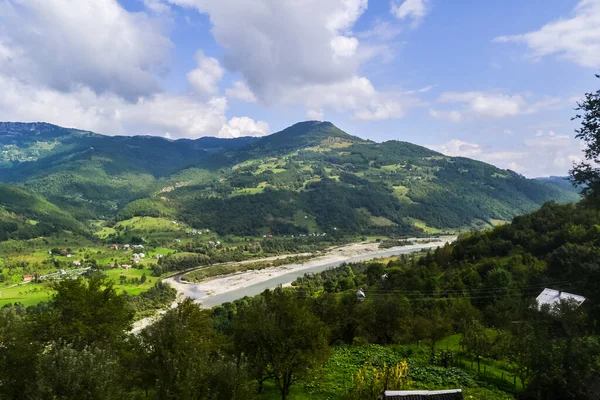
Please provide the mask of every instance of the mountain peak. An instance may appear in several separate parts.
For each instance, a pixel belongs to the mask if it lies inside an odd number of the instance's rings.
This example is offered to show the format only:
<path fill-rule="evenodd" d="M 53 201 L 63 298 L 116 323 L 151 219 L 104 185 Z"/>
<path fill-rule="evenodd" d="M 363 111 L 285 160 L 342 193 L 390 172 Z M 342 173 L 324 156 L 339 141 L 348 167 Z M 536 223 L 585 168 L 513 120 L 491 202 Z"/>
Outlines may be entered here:
<path fill-rule="evenodd" d="M 283 130 L 263 138 L 253 145 L 253 148 L 272 151 L 278 153 L 283 153 L 296 150 L 320 145 L 326 141 L 334 141 L 350 143 L 363 143 L 367 141 L 358 137 L 350 135 L 337 127 L 332 123 L 328 121 L 303 121 L 295 124 Z"/>

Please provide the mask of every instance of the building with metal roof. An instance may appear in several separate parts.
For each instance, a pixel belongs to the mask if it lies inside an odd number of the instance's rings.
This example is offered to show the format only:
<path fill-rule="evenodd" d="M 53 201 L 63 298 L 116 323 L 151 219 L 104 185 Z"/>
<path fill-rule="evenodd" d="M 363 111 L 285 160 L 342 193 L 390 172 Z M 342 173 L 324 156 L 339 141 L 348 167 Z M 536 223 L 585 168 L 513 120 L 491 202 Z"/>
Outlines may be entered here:
<path fill-rule="evenodd" d="M 385 391 L 380 397 L 381 400 L 463 400 L 462 389 L 453 389 L 451 390 L 437 390 L 433 391 L 423 390 L 390 391 Z"/>
<path fill-rule="evenodd" d="M 565 292 L 547 288 L 545 288 L 540 295 L 536 298 L 539 310 L 541 310 L 544 305 L 548 305 L 552 308 L 554 306 L 558 304 L 562 301 L 573 301 L 579 306 L 587 299 L 582 296 Z"/>

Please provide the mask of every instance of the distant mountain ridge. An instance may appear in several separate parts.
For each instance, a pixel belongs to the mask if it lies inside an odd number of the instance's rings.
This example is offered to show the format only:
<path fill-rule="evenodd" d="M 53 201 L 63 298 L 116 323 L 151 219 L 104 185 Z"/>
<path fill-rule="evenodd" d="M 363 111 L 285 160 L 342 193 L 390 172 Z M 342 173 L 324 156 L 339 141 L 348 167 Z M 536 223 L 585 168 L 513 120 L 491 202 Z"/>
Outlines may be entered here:
<path fill-rule="evenodd" d="M 115 218 L 121 215 L 144 214 L 166 214 L 178 217 L 193 226 L 210 227 L 222 233 L 241 234 L 258 234 L 268 232 L 301 232 L 338 230 L 357 233 L 382 232 L 415 233 L 424 230 L 430 233 L 450 228 L 490 226 L 536 208 L 546 201 L 570 202 L 579 199 L 576 190 L 553 180 L 529 180 L 513 172 L 467 158 L 452 157 L 406 142 L 392 141 L 377 143 L 348 134 L 329 122 L 305 121 L 265 137 L 228 139 L 210 138 L 170 140 L 151 136 L 109 136 L 42 123 L 0 123 L 0 181 L 23 188 L 46 199 L 71 215 L 82 220 Z M 128 206 L 129 202 L 142 201 L 157 207 Z"/>

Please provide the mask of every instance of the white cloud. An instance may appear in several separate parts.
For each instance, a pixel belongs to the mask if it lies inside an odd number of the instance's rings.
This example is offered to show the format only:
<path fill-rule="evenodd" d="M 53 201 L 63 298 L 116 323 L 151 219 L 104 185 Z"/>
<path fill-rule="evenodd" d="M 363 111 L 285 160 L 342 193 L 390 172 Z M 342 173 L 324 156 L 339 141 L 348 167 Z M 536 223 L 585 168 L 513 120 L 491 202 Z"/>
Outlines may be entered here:
<path fill-rule="evenodd" d="M 218 96 L 218 83 L 224 72 L 216 59 L 207 57 L 200 51 L 197 55 L 198 68 L 188 74 L 190 86 L 206 97 L 168 93 L 162 90 L 161 79 L 166 72 L 165 64 L 172 44 L 164 34 L 158 21 L 144 12 L 128 12 L 115 0 L 76 1 L 68 0 L 2 0 L 0 4 L 0 114 L 0 120 L 25 121 L 41 121 L 108 134 L 148 134 L 172 138 L 210 136 L 262 135 L 268 132 L 268 124 L 245 117 L 227 118 L 227 98 Z M 161 1 L 146 0 L 144 5 L 154 13 L 168 12 Z"/>
<path fill-rule="evenodd" d="M 234 138 L 246 136 L 264 136 L 269 134 L 269 126 L 266 122 L 260 121 L 255 121 L 247 117 L 234 117 L 224 126 L 223 126 L 219 132 L 219 137 L 228 138 Z"/>
<path fill-rule="evenodd" d="M 161 85 L 158 77 L 167 71 L 167 56 L 173 43 L 163 34 L 160 23 L 143 12 L 131 13 L 122 8 L 116 0 L 75 1 L 65 0 L 5 0 L 0 3 L 0 39 L 6 51 L 0 52 L 0 73 L 29 83 L 43 85 L 65 92 L 75 89 L 82 84 L 98 94 L 113 92 L 131 100 L 160 91 Z"/>
<path fill-rule="evenodd" d="M 197 52 L 195 57 L 197 62 L 198 67 L 187 74 L 188 80 L 193 90 L 197 93 L 211 95 L 213 95 L 219 92 L 218 83 L 222 78 L 225 72 L 217 59 L 211 57 L 207 57 L 201 50 Z"/>
<path fill-rule="evenodd" d="M 528 156 L 528 152 L 516 151 L 495 151 L 491 152 L 485 151 L 479 144 L 467 142 L 458 139 L 454 139 L 442 145 L 431 145 L 427 147 L 449 156 L 473 158 L 484 162 L 499 166 L 501 168 L 509 169 L 521 173 L 527 172 L 527 168 L 515 161 L 522 160 Z"/>
<path fill-rule="evenodd" d="M 401 99 L 401 93 L 389 93 L 374 88 L 369 79 L 359 73 L 361 64 L 374 57 L 388 52 L 389 47 L 385 45 L 363 45 L 352 31 L 356 22 L 367 8 L 367 0 L 259 0 L 250 2 L 245 0 L 168 0 L 171 4 L 193 8 L 208 15 L 212 24 L 212 34 L 225 51 L 222 60 L 223 65 L 228 71 L 241 74 L 246 85 L 256 100 L 265 105 L 305 106 L 307 110 L 333 109 L 339 112 L 352 112 L 355 118 L 370 119 L 396 118 L 403 115 L 408 101 Z M 240 98 L 235 87 L 229 91 L 233 97 Z"/>
<path fill-rule="evenodd" d="M 415 26 L 419 24 L 428 12 L 429 11 L 428 4 L 428 0 L 393 0 L 391 4 L 391 8 L 390 12 L 394 15 L 399 19 L 411 18 Z"/>
<path fill-rule="evenodd" d="M 265 0 L 249 2 L 245 0 L 231 0 L 226 2 L 219 0 L 168 0 L 173 4 L 195 8 L 200 12 L 208 14 L 213 25 L 212 32 L 216 40 L 225 50 L 223 58 L 224 66 L 232 72 L 240 72 L 253 93 L 262 101 L 268 104 L 277 102 L 282 95 L 305 84 L 327 84 L 351 78 L 357 70 L 359 63 L 357 57 L 347 57 L 342 60 L 337 57 L 331 43 L 338 36 L 351 37 L 349 30 L 366 8 L 366 0 L 308 0 L 299 2 L 288 0 Z"/>
<path fill-rule="evenodd" d="M 222 97 L 215 97 L 207 101 L 201 101 L 193 96 L 158 94 L 143 97 L 134 102 L 130 102 L 115 94 L 97 94 L 88 88 L 82 87 L 69 93 L 25 84 L 13 78 L 8 78 L 0 75 L 0 120 L 34 121 L 43 121 L 69 127 L 75 127 L 107 134 L 143 134 L 164 136 L 168 133 L 171 138 L 211 136 L 222 134 L 234 135 L 236 129 L 245 135 L 262 134 L 268 131 L 263 122 L 256 122 L 256 128 L 252 126 L 251 120 L 246 118 L 234 118 L 228 122 L 225 114 L 227 110 L 227 100 Z M 221 131 L 225 125 L 226 130 Z"/>
<path fill-rule="evenodd" d="M 522 34 L 496 37 L 493 41 L 501 43 L 511 42 L 524 43 L 528 46 L 534 59 L 538 59 L 550 55 L 555 55 L 578 64 L 584 67 L 596 68 L 600 67 L 600 2 L 596 0 L 581 0 L 574 9 L 570 18 L 564 18 L 548 23 L 538 30 Z"/>
<path fill-rule="evenodd" d="M 324 113 L 323 109 L 309 109 L 307 112 L 307 118 L 310 120 L 315 120 L 320 121 L 324 120 Z"/>
<path fill-rule="evenodd" d="M 355 55 L 357 51 L 359 43 L 355 37 L 337 36 L 332 39 L 330 43 L 335 55 L 339 57 L 351 57 Z"/>
<path fill-rule="evenodd" d="M 235 81 L 232 88 L 227 88 L 225 91 L 227 97 L 236 99 L 244 102 L 251 103 L 256 103 L 257 101 L 256 97 L 249 88 L 243 81 Z"/>
<path fill-rule="evenodd" d="M 161 0 L 143 0 L 145 7 L 155 13 L 160 14 L 168 13 L 170 11 L 170 7 Z"/>
<path fill-rule="evenodd" d="M 377 21 L 370 29 L 363 31 L 357 33 L 357 37 L 361 39 L 373 39 L 381 41 L 388 41 L 393 39 L 401 33 L 402 29 L 399 25 L 395 25 L 387 21 Z"/>
<path fill-rule="evenodd" d="M 529 103 L 523 95 L 508 95 L 500 93 L 472 92 L 446 92 L 441 94 L 437 101 L 440 103 L 462 103 L 464 106 L 460 113 L 464 116 L 468 114 L 474 117 L 483 118 L 498 118 L 509 117 L 528 114 L 533 114 L 544 110 L 555 109 L 560 103 L 560 99 L 556 98 L 545 98 L 539 101 Z M 450 116 L 455 115 L 454 122 L 459 122 L 463 118 L 458 118 L 458 114 L 452 114 L 457 110 L 445 111 L 441 111 L 437 110 L 432 116 L 439 119 L 451 119 Z"/>
<path fill-rule="evenodd" d="M 461 113 L 455 110 L 448 111 L 444 111 L 432 109 L 429 112 L 430 116 L 434 118 L 435 119 L 442 120 L 446 120 L 448 121 L 457 123 L 462 121 L 463 117 Z"/>
<path fill-rule="evenodd" d="M 568 147 L 571 143 L 572 139 L 569 135 L 560 135 L 551 130 L 545 133 L 543 130 L 538 130 L 536 133 L 534 138 L 525 139 L 524 144 L 527 146 L 539 148 L 552 148 L 559 149 Z"/>
<path fill-rule="evenodd" d="M 473 143 L 466 142 L 458 139 L 453 139 L 446 143 L 441 145 L 433 145 L 427 146 L 434 150 L 442 153 L 449 156 L 465 157 L 469 157 L 471 158 L 478 155 L 482 153 L 480 145 Z"/>
<path fill-rule="evenodd" d="M 367 78 L 356 76 L 344 81 L 333 84 L 317 85 L 307 85 L 295 91 L 291 91 L 281 98 L 281 104 L 287 105 L 302 104 L 309 110 L 323 110 L 326 106 L 338 112 L 353 111 L 353 118 L 369 121 L 400 118 L 404 116 L 407 110 L 421 104 L 417 99 L 410 99 L 403 95 L 392 93 L 378 92 Z"/>
<path fill-rule="evenodd" d="M 540 130 L 519 144 L 514 144 L 512 149 L 504 150 L 495 150 L 493 145 L 483 146 L 476 143 L 468 142 L 458 139 L 454 139 L 440 145 L 426 146 L 449 156 L 459 156 L 472 158 L 521 173 L 525 174 L 530 177 L 548 176 L 552 175 L 565 176 L 573 163 L 582 160 L 582 152 L 578 142 L 567 135 L 557 133 L 551 130 Z"/>

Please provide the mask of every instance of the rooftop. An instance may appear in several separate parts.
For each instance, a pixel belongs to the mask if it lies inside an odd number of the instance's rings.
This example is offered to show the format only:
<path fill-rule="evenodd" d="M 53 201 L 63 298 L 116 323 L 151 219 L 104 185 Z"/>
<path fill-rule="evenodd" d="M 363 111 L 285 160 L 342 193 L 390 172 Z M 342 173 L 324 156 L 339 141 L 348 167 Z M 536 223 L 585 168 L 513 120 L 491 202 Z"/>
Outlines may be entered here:
<path fill-rule="evenodd" d="M 553 289 L 545 288 L 542 292 L 536 299 L 538 304 L 538 308 L 541 309 L 543 305 L 548 305 L 551 307 L 557 304 L 562 300 L 572 300 L 576 302 L 578 306 L 582 304 L 586 299 L 585 297 L 579 295 L 573 294 L 567 292 L 559 291 Z"/>
<path fill-rule="evenodd" d="M 434 391 L 422 390 L 393 391 L 385 391 L 380 398 L 383 400 L 463 400 L 462 389 L 453 389 L 451 390 L 438 390 Z"/>

